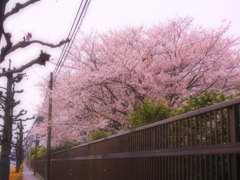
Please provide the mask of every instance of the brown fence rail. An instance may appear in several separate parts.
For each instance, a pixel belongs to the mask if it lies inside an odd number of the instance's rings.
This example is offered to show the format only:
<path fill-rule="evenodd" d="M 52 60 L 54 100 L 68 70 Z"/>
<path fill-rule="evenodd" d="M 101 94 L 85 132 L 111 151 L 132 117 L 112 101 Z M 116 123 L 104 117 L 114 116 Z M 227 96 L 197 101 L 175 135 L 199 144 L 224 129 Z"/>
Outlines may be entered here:
<path fill-rule="evenodd" d="M 62 179 L 67 180 L 144 180 L 240 180 L 240 98 L 235 99 L 165 120 L 142 127 L 87 144 L 79 146 L 63 151 L 51 154 L 51 180 L 58 180 Z M 43 178 L 45 175 L 46 159 L 43 157 L 37 159 L 36 166 L 36 170 Z M 32 162 L 32 169 L 36 164 Z"/>

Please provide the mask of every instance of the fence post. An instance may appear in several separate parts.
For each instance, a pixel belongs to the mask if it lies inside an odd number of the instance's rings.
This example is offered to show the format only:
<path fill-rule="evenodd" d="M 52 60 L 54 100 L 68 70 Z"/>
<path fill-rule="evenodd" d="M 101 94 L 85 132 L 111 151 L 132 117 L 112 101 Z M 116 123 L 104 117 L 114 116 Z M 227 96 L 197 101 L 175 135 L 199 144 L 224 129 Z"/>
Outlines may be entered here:
<path fill-rule="evenodd" d="M 239 117 L 237 116 L 239 116 L 238 113 L 238 107 L 237 105 L 233 105 L 229 110 L 230 120 L 230 143 L 235 143 L 239 141 L 239 126 L 238 121 L 237 123 Z"/>
<path fill-rule="evenodd" d="M 237 143 L 239 140 L 239 125 L 238 121 L 239 117 L 239 110 L 238 105 L 234 105 L 229 108 L 230 130 L 230 143 Z M 238 169 L 239 161 L 238 163 L 239 155 L 240 154 L 235 154 L 237 153 L 231 155 L 231 169 L 232 179 L 234 180 L 238 180 L 240 176 L 239 174 L 240 174 Z"/>

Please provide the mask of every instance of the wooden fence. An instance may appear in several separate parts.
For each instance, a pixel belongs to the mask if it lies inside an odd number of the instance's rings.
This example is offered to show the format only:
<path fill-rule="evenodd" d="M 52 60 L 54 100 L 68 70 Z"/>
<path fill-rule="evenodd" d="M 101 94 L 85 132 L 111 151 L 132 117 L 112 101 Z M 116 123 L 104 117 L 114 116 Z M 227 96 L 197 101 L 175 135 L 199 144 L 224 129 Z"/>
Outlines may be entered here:
<path fill-rule="evenodd" d="M 50 174 L 51 180 L 57 180 L 61 179 L 68 180 L 163 180 L 240 180 L 240 98 L 228 101 L 192 112 L 161 121 L 139 128 L 83 145 L 59 152 L 51 154 L 51 163 Z M 46 169 L 46 157 L 37 158 L 36 167 L 36 171 L 44 178 Z M 31 162 L 32 168 L 35 168 L 35 163 Z"/>

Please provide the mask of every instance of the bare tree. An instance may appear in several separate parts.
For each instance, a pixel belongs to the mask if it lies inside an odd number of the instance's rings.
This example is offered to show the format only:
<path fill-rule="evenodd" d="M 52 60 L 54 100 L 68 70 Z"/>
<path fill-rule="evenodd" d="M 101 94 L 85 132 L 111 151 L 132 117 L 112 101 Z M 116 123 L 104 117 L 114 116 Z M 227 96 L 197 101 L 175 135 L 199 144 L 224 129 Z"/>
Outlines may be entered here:
<path fill-rule="evenodd" d="M 19 115 L 14 115 L 14 108 L 21 102 L 15 100 L 14 95 L 23 91 L 19 91 L 15 90 L 15 84 L 20 83 L 23 77 L 23 71 L 28 68 L 35 64 L 45 65 L 46 61 L 49 61 L 50 55 L 41 51 L 39 55 L 34 59 L 30 60 L 24 64 L 20 67 L 16 68 L 11 66 L 11 62 L 10 60 L 8 68 L 2 68 L 2 71 L 0 73 L 0 78 L 7 77 L 7 82 L 6 87 L 1 87 L 0 94 L 0 108 L 3 112 L 0 116 L 3 120 L 1 141 L 2 147 L 0 163 L 0 180 L 9 180 L 10 164 L 10 159 L 12 136 L 13 128 L 13 124 L 17 117 L 22 115 L 23 111 L 20 111 Z M 39 40 L 31 40 L 32 36 L 30 32 L 23 39 L 23 40 L 15 44 L 11 41 L 12 34 L 5 31 L 4 22 L 11 16 L 17 13 L 23 9 L 41 0 L 29 0 L 24 3 L 17 3 L 13 9 L 6 13 L 6 7 L 10 0 L 0 0 L 0 42 L 5 45 L 1 47 L 0 58 L 0 65 L 7 60 L 7 56 L 18 49 L 25 48 L 33 44 L 39 44 L 43 46 L 47 46 L 53 48 L 59 47 L 70 41 L 65 39 L 57 44 L 46 43 Z"/>
<path fill-rule="evenodd" d="M 35 116 L 30 118 L 23 118 L 21 117 L 27 114 L 27 111 L 23 110 L 21 110 L 18 114 L 18 115 L 14 117 L 14 122 L 18 123 L 17 124 L 16 129 L 16 141 L 17 142 L 13 143 L 13 147 L 15 148 L 16 152 L 16 173 L 18 173 L 20 169 L 21 163 L 22 165 L 24 155 L 23 146 L 23 139 L 24 133 L 27 133 L 27 131 L 24 132 L 24 128 L 23 121 L 31 120 L 35 118 Z"/>

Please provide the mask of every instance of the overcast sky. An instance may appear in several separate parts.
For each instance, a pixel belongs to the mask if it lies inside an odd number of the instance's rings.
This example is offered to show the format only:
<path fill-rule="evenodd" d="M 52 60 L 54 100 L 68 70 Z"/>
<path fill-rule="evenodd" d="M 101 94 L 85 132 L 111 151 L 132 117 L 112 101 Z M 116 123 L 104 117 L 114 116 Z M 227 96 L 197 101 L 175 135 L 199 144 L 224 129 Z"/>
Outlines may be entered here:
<path fill-rule="evenodd" d="M 92 0 L 89 7 L 85 18 L 81 27 L 81 31 L 88 32 L 92 30 L 100 32 L 104 32 L 111 28 L 115 28 L 119 27 L 144 25 L 149 26 L 172 18 L 189 16 L 195 18 L 195 25 L 202 25 L 207 28 L 212 27 L 216 28 L 220 26 L 222 19 L 232 23 L 229 33 L 236 36 L 240 36 L 240 0 Z M 43 41 L 54 43 L 66 38 L 74 19 L 81 1 L 79 0 L 42 0 L 13 16 L 4 24 L 7 30 L 12 33 L 14 42 L 21 40 L 25 34 L 29 32 L 33 34 L 33 39 L 39 39 Z M 49 63 L 47 67 L 35 66 L 27 71 L 27 77 L 22 84 L 25 92 L 21 97 L 23 103 L 23 107 L 28 109 L 30 115 L 35 114 L 34 107 L 39 101 L 37 88 L 32 86 L 43 77 L 48 77 L 54 66 Z M 39 54 L 40 49 L 37 45 L 33 47 L 13 53 L 9 58 L 15 62 L 17 66 L 28 60 L 35 59 Z M 57 59 L 61 53 L 61 49 L 57 50 L 52 50 L 49 48 L 45 47 L 41 49 L 52 55 L 52 58 Z M 8 9 L 11 10 L 16 2 L 26 2 L 26 0 L 10 0 L 11 4 L 9 4 Z"/>
<path fill-rule="evenodd" d="M 93 27 L 99 30 L 105 30 L 110 27 L 115 27 L 127 25 L 138 25 L 143 24 L 150 25 L 176 17 L 180 16 L 182 17 L 189 16 L 195 18 L 197 23 L 201 25 L 214 27 L 221 25 L 221 21 L 225 19 L 232 22 L 232 27 L 236 29 L 231 32 L 240 34 L 239 30 L 240 24 L 240 1 L 238 0 L 100 0 L 102 1 L 93 0 L 90 7 L 86 18 L 83 27 L 86 25 L 91 28 Z"/>

